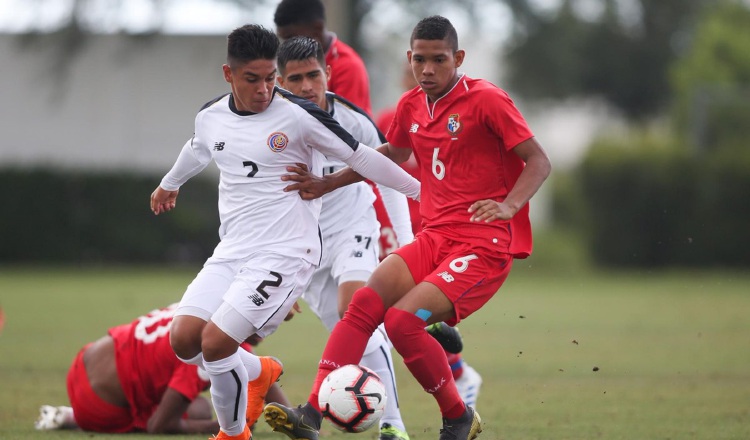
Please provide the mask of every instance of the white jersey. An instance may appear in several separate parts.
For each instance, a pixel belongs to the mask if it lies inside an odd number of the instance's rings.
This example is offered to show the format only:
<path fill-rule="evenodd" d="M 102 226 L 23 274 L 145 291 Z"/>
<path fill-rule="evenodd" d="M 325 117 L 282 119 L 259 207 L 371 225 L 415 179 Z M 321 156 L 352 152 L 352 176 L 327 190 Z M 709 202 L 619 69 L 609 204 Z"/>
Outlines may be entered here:
<path fill-rule="evenodd" d="M 363 213 L 370 208 L 375 200 L 375 195 L 370 185 L 364 182 L 360 182 L 352 185 L 345 186 L 323 196 L 323 205 L 320 217 L 320 225 L 324 236 L 328 236 L 344 229 L 349 226 L 354 220 L 362 218 Z M 378 146 L 386 142 L 385 137 L 381 134 L 376 125 L 364 111 L 349 101 L 331 92 L 327 92 L 326 96 L 329 112 L 334 119 L 356 139 L 368 146 Z M 389 217 L 396 220 L 392 224 L 401 224 L 407 226 L 396 232 L 400 243 L 407 244 L 413 237 L 408 207 L 405 196 L 387 187 L 381 186 L 380 191 L 387 194 L 384 199 Z M 342 160 L 329 156 L 324 159 L 321 171 L 323 175 L 333 173 L 347 166 Z"/>
<path fill-rule="evenodd" d="M 375 181 L 388 184 L 413 197 L 418 197 L 419 184 L 406 178 L 391 167 L 392 162 L 370 148 L 359 148 L 359 143 L 324 111 L 309 101 L 295 96 L 277 87 L 268 108 L 260 114 L 237 111 L 231 94 L 225 95 L 205 105 L 196 117 L 194 137 L 186 143 L 173 167 L 161 181 L 162 189 L 174 191 L 214 160 L 220 171 L 219 194 L 220 239 L 212 258 L 229 260 L 246 258 L 256 252 L 269 251 L 319 264 L 321 250 L 321 239 L 318 224 L 321 200 L 303 201 L 297 192 L 283 192 L 288 183 L 281 180 L 282 175 L 289 174 L 285 167 L 303 162 L 312 170 L 321 170 L 324 156 L 341 158 L 361 174 Z"/>

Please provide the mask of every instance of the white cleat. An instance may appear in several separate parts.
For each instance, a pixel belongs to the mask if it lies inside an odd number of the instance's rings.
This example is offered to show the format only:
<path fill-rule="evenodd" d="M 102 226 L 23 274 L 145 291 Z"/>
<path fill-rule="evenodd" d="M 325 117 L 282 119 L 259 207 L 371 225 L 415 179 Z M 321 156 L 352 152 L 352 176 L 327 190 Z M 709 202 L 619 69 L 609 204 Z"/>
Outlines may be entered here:
<path fill-rule="evenodd" d="M 56 406 L 44 405 L 40 407 L 40 414 L 35 423 L 35 428 L 38 430 L 51 430 L 64 429 L 73 419 L 73 410 L 71 407 L 63 406 Z"/>
<path fill-rule="evenodd" d="M 476 404 L 482 382 L 482 378 L 477 371 L 464 361 L 463 368 L 463 373 L 460 378 L 455 381 L 459 394 L 464 402 L 473 409 L 476 409 Z"/>

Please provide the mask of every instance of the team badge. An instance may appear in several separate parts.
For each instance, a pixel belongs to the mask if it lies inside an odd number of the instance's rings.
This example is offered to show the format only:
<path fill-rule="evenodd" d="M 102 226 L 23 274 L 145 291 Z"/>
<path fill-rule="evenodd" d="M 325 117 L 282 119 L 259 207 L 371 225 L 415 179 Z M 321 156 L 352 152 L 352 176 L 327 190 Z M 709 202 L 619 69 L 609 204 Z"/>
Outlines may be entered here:
<path fill-rule="evenodd" d="M 450 134 L 455 137 L 461 131 L 463 127 L 459 119 L 459 114 L 458 113 L 454 114 L 450 114 L 448 118 L 447 129 Z"/>
<path fill-rule="evenodd" d="M 287 147 L 288 143 L 288 137 L 284 133 L 280 132 L 273 132 L 268 138 L 267 143 L 270 149 L 275 152 L 278 153 L 282 151 Z"/>

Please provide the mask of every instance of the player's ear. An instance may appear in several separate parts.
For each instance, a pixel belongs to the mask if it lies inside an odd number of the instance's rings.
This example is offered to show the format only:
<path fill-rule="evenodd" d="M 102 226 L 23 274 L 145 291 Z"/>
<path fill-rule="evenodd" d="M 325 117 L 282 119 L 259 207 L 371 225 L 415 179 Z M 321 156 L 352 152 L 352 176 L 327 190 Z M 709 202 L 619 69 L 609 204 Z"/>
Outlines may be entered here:
<path fill-rule="evenodd" d="M 461 66 L 464 60 L 465 55 L 465 51 L 463 50 L 458 50 L 454 53 L 455 67 L 457 68 Z"/>
<path fill-rule="evenodd" d="M 330 65 L 326 65 L 325 69 L 326 81 L 326 86 L 328 86 L 328 83 L 330 79 L 331 73 L 331 67 Z"/>
<path fill-rule="evenodd" d="M 231 83 L 232 81 L 232 75 L 230 66 L 228 64 L 224 64 L 222 67 L 224 77 L 226 82 Z"/>
<path fill-rule="evenodd" d="M 284 81 L 282 76 L 280 75 L 278 75 L 277 78 L 277 82 L 280 87 L 285 88 L 284 85 Z"/>

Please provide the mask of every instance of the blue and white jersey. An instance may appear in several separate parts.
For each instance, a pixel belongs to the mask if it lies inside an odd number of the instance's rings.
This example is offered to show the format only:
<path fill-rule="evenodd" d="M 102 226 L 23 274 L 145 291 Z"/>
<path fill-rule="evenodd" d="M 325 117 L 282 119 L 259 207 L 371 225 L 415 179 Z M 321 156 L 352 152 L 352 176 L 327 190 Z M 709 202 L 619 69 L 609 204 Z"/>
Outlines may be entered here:
<path fill-rule="evenodd" d="M 368 153 L 363 155 L 358 141 L 338 124 L 330 115 L 308 100 L 297 97 L 277 87 L 269 107 L 261 113 L 241 112 L 236 109 L 230 93 L 205 105 L 196 117 L 194 137 L 186 143 L 173 167 L 163 178 L 160 186 L 166 190 L 176 190 L 190 178 L 200 172 L 213 160 L 220 171 L 219 193 L 220 239 L 212 258 L 223 259 L 241 259 L 260 251 L 268 251 L 299 258 L 318 264 L 321 251 L 321 240 L 318 222 L 321 206 L 321 200 L 304 201 L 297 192 L 283 192 L 288 183 L 281 180 L 282 175 L 289 174 L 285 167 L 299 163 L 307 164 L 310 170 L 322 170 L 324 157 L 336 157 L 348 163 L 362 174 L 376 181 L 383 179 L 413 197 L 418 195 L 419 183 L 405 178 L 391 167 L 399 168 L 379 154 L 385 161 Z"/>

